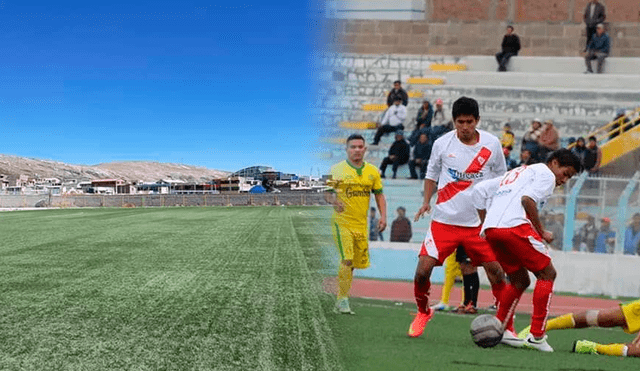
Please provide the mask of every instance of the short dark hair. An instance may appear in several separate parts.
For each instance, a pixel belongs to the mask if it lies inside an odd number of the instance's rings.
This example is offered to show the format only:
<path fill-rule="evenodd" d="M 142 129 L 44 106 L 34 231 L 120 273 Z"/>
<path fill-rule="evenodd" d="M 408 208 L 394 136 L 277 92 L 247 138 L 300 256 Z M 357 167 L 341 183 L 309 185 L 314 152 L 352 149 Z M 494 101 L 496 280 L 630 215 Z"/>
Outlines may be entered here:
<path fill-rule="evenodd" d="M 401 210 L 406 212 L 406 209 L 402 206 L 401 206 L 397 208 L 397 210 Z"/>
<path fill-rule="evenodd" d="M 507 25 L 506 29 L 507 27 L 507 29 L 511 29 L 513 32 L 514 28 L 512 25 Z"/>
<path fill-rule="evenodd" d="M 478 103 L 475 99 L 463 96 L 458 99 L 453 103 L 452 110 L 452 117 L 454 122 L 458 116 L 463 115 L 472 115 L 476 120 L 479 119 L 479 110 Z"/>
<path fill-rule="evenodd" d="M 554 160 L 558 161 L 559 166 L 564 167 L 566 166 L 573 167 L 576 171 L 578 173 L 582 171 L 582 167 L 581 163 L 580 158 L 576 155 L 570 150 L 565 148 L 562 148 L 551 153 L 547 158 L 546 163 L 549 164 Z"/>
<path fill-rule="evenodd" d="M 640 217 L 640 213 L 638 213 L 636 212 L 632 217 L 632 218 L 639 217 Z"/>
<path fill-rule="evenodd" d="M 397 80 L 393 82 L 393 84 L 397 84 L 395 83 L 401 84 L 401 81 L 399 80 Z"/>
<path fill-rule="evenodd" d="M 356 133 L 351 135 L 347 138 L 346 143 L 347 145 L 350 141 L 355 140 L 362 140 L 364 142 L 365 140 L 363 136 L 359 134 Z"/>
<path fill-rule="evenodd" d="M 597 142 L 597 138 L 595 136 L 591 136 L 587 139 L 590 141 L 592 140 Z"/>

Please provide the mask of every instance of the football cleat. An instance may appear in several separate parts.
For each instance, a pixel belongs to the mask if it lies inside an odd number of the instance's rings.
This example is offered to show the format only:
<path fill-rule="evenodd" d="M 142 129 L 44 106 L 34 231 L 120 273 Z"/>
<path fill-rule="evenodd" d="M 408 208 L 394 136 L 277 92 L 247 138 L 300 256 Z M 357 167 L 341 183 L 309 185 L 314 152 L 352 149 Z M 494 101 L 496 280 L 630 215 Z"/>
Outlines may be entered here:
<path fill-rule="evenodd" d="M 596 349 L 597 343 L 591 341 L 585 340 L 578 340 L 573 343 L 573 345 L 572 352 L 576 353 L 587 354 L 598 354 Z"/>
<path fill-rule="evenodd" d="M 456 313 L 461 314 L 477 314 L 477 310 L 475 306 L 473 304 L 469 303 L 466 306 L 462 305 L 461 305 L 457 308 Z"/>
<path fill-rule="evenodd" d="M 531 326 L 527 326 L 527 327 L 523 329 L 523 330 L 518 333 L 518 338 L 523 339 L 523 340 L 526 339 L 530 332 L 530 330 Z"/>
<path fill-rule="evenodd" d="M 502 339 L 500 343 L 503 344 L 513 347 L 517 348 L 521 348 L 525 346 L 525 342 L 524 340 L 519 338 L 514 332 L 509 330 L 504 331 Z"/>
<path fill-rule="evenodd" d="M 430 309 L 428 313 L 418 312 L 415 317 L 411 324 L 408 332 L 408 336 L 413 337 L 418 337 L 422 335 L 427 324 L 434 314 L 434 310 Z"/>
<path fill-rule="evenodd" d="M 352 315 L 356 313 L 350 309 L 348 298 L 341 298 L 343 299 L 338 299 L 334 307 L 334 311 L 335 313 L 344 314 L 348 314 Z"/>
<path fill-rule="evenodd" d="M 449 305 L 442 302 L 439 302 L 439 303 L 431 307 L 432 310 L 437 311 L 447 311 L 451 308 Z"/>
<path fill-rule="evenodd" d="M 531 334 L 529 334 L 524 341 L 524 347 L 526 348 L 538 350 L 544 352 L 553 352 L 553 348 L 547 343 L 547 335 L 545 335 L 542 339 L 536 340 L 534 336 Z"/>

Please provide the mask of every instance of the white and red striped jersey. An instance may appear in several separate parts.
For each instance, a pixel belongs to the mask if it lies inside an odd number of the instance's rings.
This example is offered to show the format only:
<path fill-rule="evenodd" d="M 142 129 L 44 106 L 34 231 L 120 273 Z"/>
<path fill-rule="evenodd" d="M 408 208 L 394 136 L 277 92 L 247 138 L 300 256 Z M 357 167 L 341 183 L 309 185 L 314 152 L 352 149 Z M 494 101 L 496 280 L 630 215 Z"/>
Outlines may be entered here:
<path fill-rule="evenodd" d="M 489 228 L 507 228 L 525 224 L 531 224 L 522 205 L 522 197 L 527 196 L 537 203 L 539 209 L 543 207 L 555 188 L 555 176 L 546 164 L 536 164 L 527 166 L 521 166 L 506 173 L 503 177 L 489 180 L 475 186 L 473 192 L 473 199 L 474 207 L 488 210 L 483 224 L 482 231 Z"/>
<path fill-rule="evenodd" d="M 444 135 L 434 143 L 425 178 L 438 182 L 437 198 L 432 219 L 441 223 L 453 225 L 473 227 L 479 225 L 480 221 L 472 202 L 472 189 L 474 184 L 483 180 L 501 176 L 506 172 L 506 164 L 500 142 L 497 137 L 483 130 L 479 130 L 479 142 L 473 145 L 466 145 L 459 140 L 455 130 Z"/>

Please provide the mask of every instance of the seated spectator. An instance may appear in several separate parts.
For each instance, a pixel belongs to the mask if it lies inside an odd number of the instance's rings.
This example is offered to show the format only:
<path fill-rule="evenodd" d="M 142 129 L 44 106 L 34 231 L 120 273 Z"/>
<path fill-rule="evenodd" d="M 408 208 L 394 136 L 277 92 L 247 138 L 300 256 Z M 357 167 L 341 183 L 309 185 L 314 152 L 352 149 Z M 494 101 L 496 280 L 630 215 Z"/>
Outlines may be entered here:
<path fill-rule="evenodd" d="M 380 164 L 381 177 L 385 178 L 386 167 L 390 164 L 392 164 L 392 168 L 393 174 L 392 178 L 395 179 L 396 177 L 397 170 L 399 166 L 405 164 L 409 161 L 410 153 L 410 148 L 408 143 L 404 139 L 404 135 L 402 131 L 397 131 L 395 135 L 395 141 L 392 145 L 388 152 L 388 156 L 384 158 L 381 165 Z"/>
<path fill-rule="evenodd" d="M 390 91 L 387 97 L 387 103 L 388 107 L 394 104 L 395 100 L 399 98 L 401 101 L 402 105 L 406 107 L 408 103 L 408 95 L 406 91 L 401 87 L 401 81 L 397 80 L 393 82 L 394 88 Z"/>
<path fill-rule="evenodd" d="M 632 222 L 627 228 L 625 232 L 624 249 L 624 254 L 631 255 L 640 255 L 640 213 L 635 213 L 632 218 Z"/>
<path fill-rule="evenodd" d="M 584 170 L 588 171 L 593 174 L 597 174 L 599 169 L 602 156 L 602 152 L 598 144 L 595 136 L 588 137 L 588 142 L 586 147 L 583 166 L 584 166 Z"/>
<path fill-rule="evenodd" d="M 549 242 L 550 247 L 556 250 L 562 250 L 563 235 L 564 229 L 564 224 L 563 226 L 564 219 L 563 214 L 559 214 L 555 215 L 553 214 L 549 214 L 545 225 L 546 229 L 553 233 L 554 240 L 550 244 Z"/>
<path fill-rule="evenodd" d="M 398 207 L 397 212 L 398 216 L 392 223 L 390 235 L 390 242 L 410 242 L 412 235 L 412 231 L 411 224 L 408 218 L 405 217 L 406 209 L 403 207 Z"/>
<path fill-rule="evenodd" d="M 587 150 L 585 140 L 583 137 L 579 137 L 576 141 L 574 146 L 571 150 L 580 160 L 583 167 L 584 168 L 585 166 L 584 161 L 586 150 Z"/>
<path fill-rule="evenodd" d="M 379 239 L 380 241 L 384 241 L 382 233 L 378 230 L 378 226 L 379 220 L 376 215 L 376 210 L 375 206 L 370 208 L 369 221 L 369 240 L 372 241 L 376 241 Z"/>
<path fill-rule="evenodd" d="M 509 147 L 513 148 L 513 147 L 515 140 L 515 136 L 511 129 L 511 127 L 509 123 L 505 123 L 503 127 L 503 131 L 501 139 L 502 148 Z"/>
<path fill-rule="evenodd" d="M 532 155 L 531 151 L 527 149 L 522 149 L 520 155 L 520 161 L 517 166 L 529 165 L 537 163 L 536 162 Z"/>
<path fill-rule="evenodd" d="M 403 123 L 407 116 L 407 111 L 405 106 L 401 104 L 402 102 L 401 98 L 397 97 L 393 105 L 387 109 L 380 124 L 374 137 L 374 141 L 371 145 L 378 145 L 379 142 L 382 136 L 388 133 L 394 132 L 404 129 Z"/>
<path fill-rule="evenodd" d="M 584 224 L 580 229 L 578 233 L 574 238 L 574 250 L 579 251 L 594 252 L 595 248 L 598 231 L 595 223 L 595 219 L 593 215 L 588 215 L 587 223 Z"/>
<path fill-rule="evenodd" d="M 419 128 L 427 128 L 431 127 L 433 114 L 433 109 L 429 101 L 425 99 L 423 102 L 423 104 L 418 111 L 416 119 L 416 126 Z"/>
<path fill-rule="evenodd" d="M 511 146 L 503 147 L 503 151 L 505 158 L 507 169 L 507 171 L 514 169 L 514 168 L 518 167 L 518 164 L 514 158 L 513 160 L 510 156 L 512 148 Z"/>
<path fill-rule="evenodd" d="M 435 100 L 435 109 L 433 114 L 432 123 L 433 126 L 445 125 L 448 122 L 443 108 L 443 100 L 439 98 Z"/>
<path fill-rule="evenodd" d="M 432 144 L 429 140 L 427 133 L 421 133 L 418 141 L 414 147 L 413 152 L 413 159 L 409 161 L 409 167 L 412 179 L 420 179 L 424 179 L 426 174 L 426 170 L 431 152 Z M 420 168 L 419 178 L 416 172 L 416 167 Z"/>
<path fill-rule="evenodd" d="M 506 29 L 506 32 L 501 45 L 501 52 L 497 53 L 495 56 L 499 66 L 498 69 L 499 72 L 503 72 L 507 71 L 506 65 L 508 64 L 510 58 L 517 55 L 521 47 L 519 37 L 513 33 L 514 29 L 510 24 Z"/>
<path fill-rule="evenodd" d="M 542 162 L 546 162 L 547 155 L 552 152 L 560 148 L 560 143 L 558 130 L 555 127 L 552 120 L 546 120 L 541 133 L 538 139 L 539 149 L 538 160 Z"/>
<path fill-rule="evenodd" d="M 595 247 L 595 253 L 613 253 L 615 240 L 615 233 L 610 227 L 610 219 L 606 217 L 601 219 L 601 226 L 596 238 Z"/>
<path fill-rule="evenodd" d="M 542 131 L 542 124 L 540 118 L 536 118 L 531 122 L 531 127 L 527 130 L 523 136 L 521 149 L 529 151 L 534 162 L 538 160 L 538 152 L 539 150 L 538 139 Z"/>
<path fill-rule="evenodd" d="M 597 59 L 597 73 L 600 74 L 603 72 L 603 66 L 605 58 L 608 57 L 610 50 L 610 41 L 609 36 L 605 33 L 604 24 L 597 24 L 596 34 L 592 38 L 587 47 L 585 58 L 585 62 L 588 70 L 584 73 L 593 73 L 591 62 L 593 59 Z"/>

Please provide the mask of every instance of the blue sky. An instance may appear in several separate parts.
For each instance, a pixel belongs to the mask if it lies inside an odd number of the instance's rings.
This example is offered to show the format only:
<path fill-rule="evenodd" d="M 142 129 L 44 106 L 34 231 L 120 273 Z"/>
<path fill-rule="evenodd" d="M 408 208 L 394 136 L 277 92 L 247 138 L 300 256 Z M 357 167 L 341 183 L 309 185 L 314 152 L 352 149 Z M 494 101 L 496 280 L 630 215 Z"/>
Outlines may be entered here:
<path fill-rule="evenodd" d="M 0 0 L 0 125 L 4 136 L 0 153 L 80 164 L 138 160 L 183 163 L 230 171 L 257 164 L 271 165 L 282 171 L 306 174 L 322 166 L 313 153 L 319 145 L 310 117 L 310 106 L 313 100 L 312 52 L 318 49 L 316 4 L 297 0 L 220 2 L 216 1 L 147 1 L 139 2 L 112 1 L 103 4 L 83 1 L 29 1 L 13 4 Z"/>

